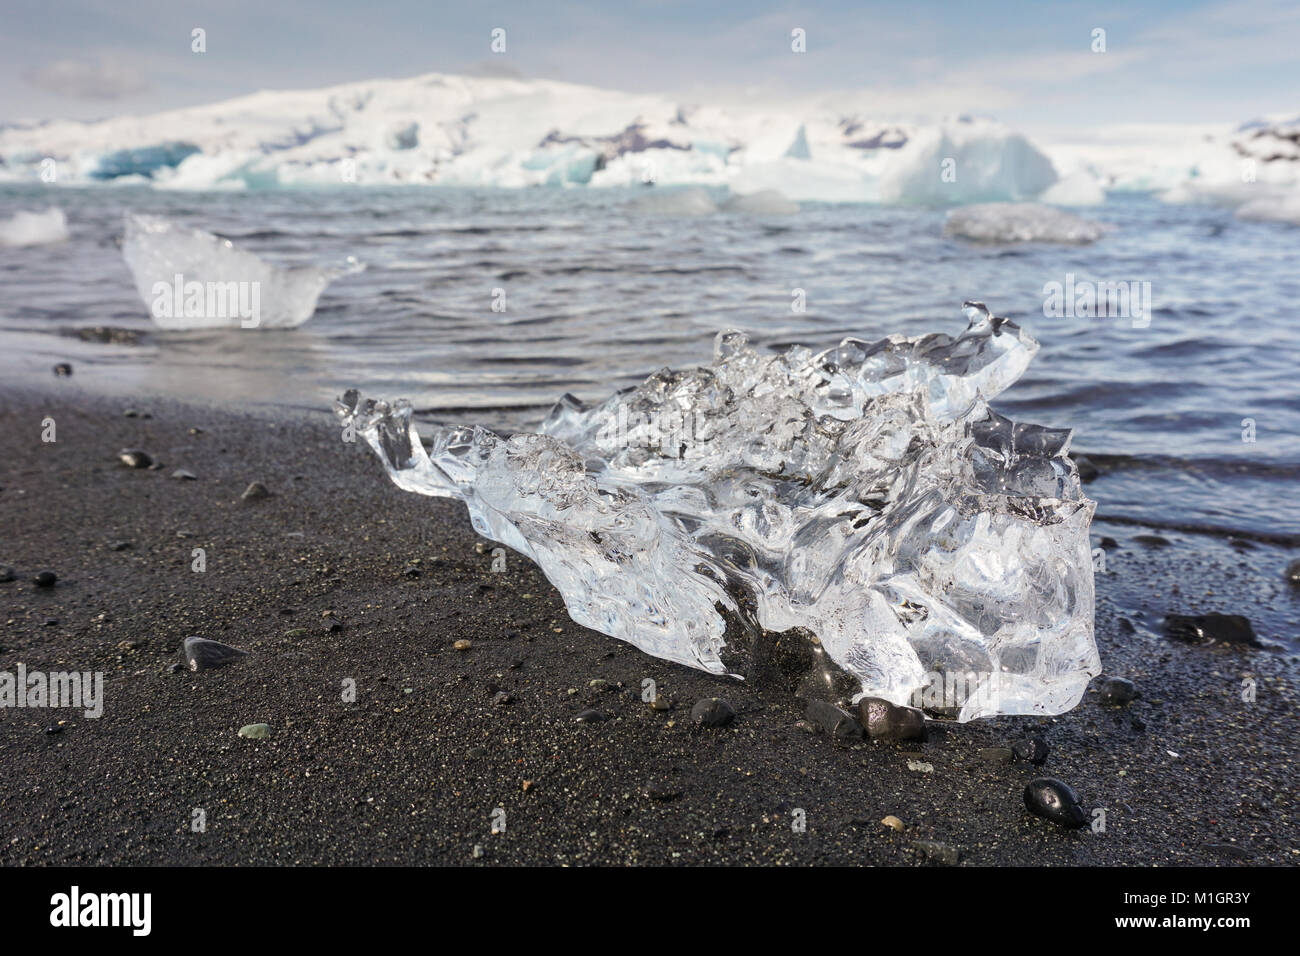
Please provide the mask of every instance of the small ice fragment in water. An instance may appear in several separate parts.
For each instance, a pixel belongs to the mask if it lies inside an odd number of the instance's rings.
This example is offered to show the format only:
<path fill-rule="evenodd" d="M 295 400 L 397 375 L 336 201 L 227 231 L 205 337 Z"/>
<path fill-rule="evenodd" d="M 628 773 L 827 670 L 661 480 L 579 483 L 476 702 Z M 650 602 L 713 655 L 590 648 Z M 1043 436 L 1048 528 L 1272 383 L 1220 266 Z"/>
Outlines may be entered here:
<path fill-rule="evenodd" d="M 1073 708 L 1101 668 L 1093 638 L 1094 593 L 1089 528 L 1094 508 L 1068 455 L 1070 431 L 1010 422 L 986 403 L 1019 378 L 1038 349 L 1035 339 L 976 303 L 967 303 L 968 328 L 960 335 L 890 336 L 874 343 L 850 338 L 819 354 L 800 346 L 770 357 L 750 347 L 742 332 L 719 332 L 712 366 L 659 373 L 591 408 L 565 395 L 537 432 L 502 437 L 475 425 L 436 429 L 428 452 L 413 427 L 410 403 L 367 400 L 349 389 L 336 410 L 378 454 L 392 480 L 404 490 L 465 501 L 476 532 L 531 557 L 560 591 L 574 620 L 665 659 L 830 701 L 877 697 L 964 719 L 1001 714 L 1058 714 Z"/>
<path fill-rule="evenodd" d="M 43 212 L 19 211 L 7 219 L 0 221 L 0 247 L 20 247 L 47 244 L 63 241 L 69 238 L 69 232 L 65 215 L 61 209 L 51 208 Z"/>
<path fill-rule="evenodd" d="M 287 268 L 275 267 L 224 238 L 156 216 L 127 214 L 122 254 L 133 275 L 137 291 L 157 325 L 171 330 L 223 327 L 287 328 L 302 324 L 314 314 L 319 296 L 333 279 L 365 269 L 354 258 L 338 269 L 313 266 Z"/>
<path fill-rule="evenodd" d="M 1102 238 L 1106 230 L 1101 224 L 1053 207 L 1036 203 L 987 203 L 956 208 L 949 213 L 944 226 L 945 234 L 979 242 L 1000 243 L 1023 242 L 1043 242 L 1069 244 L 1087 244 Z"/>

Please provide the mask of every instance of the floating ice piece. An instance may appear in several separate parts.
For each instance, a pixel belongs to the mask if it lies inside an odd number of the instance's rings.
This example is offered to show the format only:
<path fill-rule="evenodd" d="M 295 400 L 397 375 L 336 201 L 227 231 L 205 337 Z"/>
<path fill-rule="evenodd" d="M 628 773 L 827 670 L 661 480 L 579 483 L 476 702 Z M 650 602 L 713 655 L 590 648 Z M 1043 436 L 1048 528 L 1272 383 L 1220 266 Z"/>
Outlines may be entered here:
<path fill-rule="evenodd" d="M 985 404 L 1021 376 L 1039 346 L 1027 333 L 975 303 L 967 303 L 968 328 L 960 335 L 892 336 L 874 343 L 851 339 L 819 354 L 800 346 L 770 357 L 754 350 L 738 330 L 718 333 L 713 365 L 683 372 L 666 369 L 590 408 L 565 395 L 537 432 L 504 437 L 471 425 L 437 429 L 427 452 L 412 424 L 410 403 L 364 400 L 352 389 L 336 405 L 344 426 L 365 437 L 397 485 L 415 493 L 463 500 L 477 532 L 531 557 L 559 590 L 574 620 L 662 658 L 827 700 L 881 697 L 963 719 L 1000 714 L 1057 714 L 1073 708 L 1100 667 L 1093 637 L 1094 587 L 1088 530 L 1094 509 L 1067 454 L 1070 431 L 1012 423 Z"/>
<path fill-rule="evenodd" d="M 352 256 L 343 268 L 306 267 L 280 268 L 269 264 L 224 238 L 156 216 L 127 214 L 123 256 L 133 275 L 138 292 L 158 326 L 170 329 L 191 329 L 233 326 L 267 328 L 297 327 L 314 314 L 319 295 L 335 278 L 364 269 Z"/>
<path fill-rule="evenodd" d="M 949 213 L 944 226 L 945 234 L 980 242 L 1000 243 L 1021 242 L 1044 242 L 1070 244 L 1087 244 L 1101 238 L 1106 233 L 1103 225 L 1056 208 L 1036 203 L 987 203 L 956 208 Z"/>
<path fill-rule="evenodd" d="M 1296 225 L 1300 225 L 1300 192 L 1293 191 L 1250 200 L 1238 207 L 1235 213 L 1236 218 L 1248 221 L 1275 222 Z"/>
<path fill-rule="evenodd" d="M 630 204 L 630 208 L 638 214 L 660 216 L 689 216 L 710 215 L 718 211 L 718 207 L 707 190 L 700 187 L 653 189 L 650 195 L 639 197 Z"/>
<path fill-rule="evenodd" d="M 65 215 L 61 209 L 51 208 L 43 212 L 19 211 L 6 220 L 0 220 L 0 246 L 13 247 L 32 246 L 59 242 L 70 238 Z"/>
<path fill-rule="evenodd" d="M 789 215 L 799 212 L 799 205 L 774 188 L 751 193 L 733 195 L 722 206 L 723 211 L 755 215 Z"/>

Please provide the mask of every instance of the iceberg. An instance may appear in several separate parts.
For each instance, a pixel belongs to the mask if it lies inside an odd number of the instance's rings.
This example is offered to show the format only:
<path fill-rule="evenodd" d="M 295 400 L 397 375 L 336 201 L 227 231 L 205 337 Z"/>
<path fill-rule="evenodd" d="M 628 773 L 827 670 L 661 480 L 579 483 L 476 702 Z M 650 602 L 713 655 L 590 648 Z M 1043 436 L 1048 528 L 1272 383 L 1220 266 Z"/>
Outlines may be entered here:
<path fill-rule="evenodd" d="M 408 402 L 365 399 L 351 389 L 335 405 L 346 434 L 363 436 L 399 488 L 464 501 L 476 532 L 532 558 L 561 593 L 573 620 L 663 659 L 818 699 L 851 702 L 870 695 L 963 721 L 1000 714 L 1060 714 L 1076 705 L 1100 665 L 1093 635 L 1094 597 L 1089 531 L 1093 511 L 1068 452 L 1070 430 L 1011 422 L 986 404 L 1021 376 L 1039 347 L 1031 335 L 977 303 L 966 303 L 967 328 L 959 335 L 890 336 L 875 343 L 851 338 L 819 353 L 798 345 L 776 355 L 759 354 L 739 330 L 718 333 L 711 365 L 684 371 L 663 370 L 591 407 L 565 395 L 536 432 L 502 436 L 480 426 L 441 427 L 422 445 Z"/>
<path fill-rule="evenodd" d="M 723 108 L 551 80 L 436 74 L 365 81 L 311 90 L 268 91 L 202 106 L 86 122 L 59 120 L 28 124 L 0 124 L 0 176 L 37 182 L 47 159 L 57 162 L 60 183 L 144 183 L 152 188 L 196 190 L 383 185 L 588 188 L 626 187 L 645 183 L 726 188 L 737 194 L 776 188 L 793 201 L 951 203 L 1027 198 L 1039 194 L 1056 179 L 1051 162 L 1025 138 L 994 121 L 976 120 L 885 122 L 858 114 L 859 98 L 846 94 L 789 101 L 736 103 Z M 941 162 L 955 162 L 956 180 L 940 181 Z"/>
<path fill-rule="evenodd" d="M 43 212 L 18 211 L 8 219 L 0 220 L 0 247 L 23 247 L 61 242 L 69 238 L 69 232 L 65 215 L 61 209 L 51 208 Z"/>
<path fill-rule="evenodd" d="M 1042 242 L 1068 244 L 1087 244 L 1101 238 L 1106 232 L 1101 224 L 1049 206 L 1036 203 L 989 203 L 967 206 L 953 210 L 947 216 L 944 227 L 945 234 L 979 242 L 991 243 Z"/>
<path fill-rule="evenodd" d="M 1105 192 L 1094 176 L 1084 171 L 1078 171 L 1062 178 L 1042 193 L 1039 198 L 1040 202 L 1053 205 L 1074 206 L 1089 206 L 1103 204 L 1106 198 Z"/>
<path fill-rule="evenodd" d="M 156 216 L 127 214 L 122 254 L 132 273 L 138 293 L 158 326 L 168 329 L 193 329 L 237 326 L 245 328 L 284 328 L 298 326 L 313 316 L 319 296 L 334 279 L 364 269 L 353 257 L 342 268 L 306 267 L 282 268 L 267 263 L 257 256 L 234 245 L 230 240 Z"/>
<path fill-rule="evenodd" d="M 1300 191 L 1292 191 L 1269 196 L 1254 198 L 1238 207 L 1235 212 L 1235 217 L 1245 221 L 1272 222 L 1296 225 L 1300 225 Z"/>

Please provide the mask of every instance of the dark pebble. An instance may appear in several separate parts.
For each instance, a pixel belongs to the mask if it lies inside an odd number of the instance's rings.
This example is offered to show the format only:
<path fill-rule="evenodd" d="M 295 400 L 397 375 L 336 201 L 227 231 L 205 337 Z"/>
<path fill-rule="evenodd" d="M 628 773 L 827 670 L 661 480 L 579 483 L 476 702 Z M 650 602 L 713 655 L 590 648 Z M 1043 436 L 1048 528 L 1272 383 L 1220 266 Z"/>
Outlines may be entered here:
<path fill-rule="evenodd" d="M 1095 480 L 1100 475 L 1100 471 L 1095 464 L 1085 456 L 1075 456 L 1074 460 L 1079 476 L 1081 483 L 1088 483 Z"/>
<path fill-rule="evenodd" d="M 1288 582 L 1293 585 L 1300 586 L 1300 557 L 1290 562 L 1285 570 L 1285 577 Z"/>
<path fill-rule="evenodd" d="M 956 865 L 960 858 L 960 852 L 956 847 L 940 841 L 924 840 L 918 840 L 913 842 L 912 846 L 919 854 L 929 861 L 944 865 Z"/>
<path fill-rule="evenodd" d="M 59 620 L 55 618 L 48 618 L 43 620 L 43 625 L 48 627 L 53 626 L 58 626 Z"/>
<path fill-rule="evenodd" d="M 197 480 L 197 476 L 193 473 L 184 469 L 177 469 L 169 476 L 173 479 L 182 480 Z"/>
<path fill-rule="evenodd" d="M 725 700 L 718 698 L 706 698 L 700 700 L 692 707 L 691 718 L 695 724 L 710 727 L 721 727 L 731 722 L 735 715 L 733 707 Z"/>
<path fill-rule="evenodd" d="M 152 457 L 145 451 L 138 449 L 123 449 L 118 453 L 118 457 L 121 462 L 129 467 L 137 469 L 145 469 L 150 467 L 153 463 Z"/>
<path fill-rule="evenodd" d="M 1098 686 L 1099 699 L 1104 703 L 1117 706 L 1123 706 L 1136 699 L 1139 695 L 1138 689 L 1132 681 L 1117 677 L 1110 677 L 1102 680 Z"/>
<path fill-rule="evenodd" d="M 65 728 L 61 726 L 55 725 L 46 728 L 45 733 L 48 735 L 54 735 L 61 734 Z"/>
<path fill-rule="evenodd" d="M 32 580 L 34 584 L 40 587 L 51 587 L 57 582 L 58 578 L 55 572 L 48 570 L 43 570 L 35 575 Z"/>
<path fill-rule="evenodd" d="M 1261 646 L 1249 619 L 1243 616 L 1210 613 L 1203 615 L 1188 615 L 1170 614 L 1164 618 L 1164 630 L 1167 637 L 1187 643 L 1197 644 L 1222 643 L 1255 646 Z"/>
<path fill-rule="evenodd" d="M 863 729 L 855 717 L 843 709 L 830 703 L 818 700 L 812 700 L 807 703 L 805 717 L 838 742 L 847 743 L 862 739 Z"/>
<path fill-rule="evenodd" d="M 1119 549 L 1119 543 L 1113 537 L 1105 536 L 1100 539 L 1099 546 L 1107 550 Z"/>
<path fill-rule="evenodd" d="M 185 671 L 185 665 L 180 662 L 174 662 L 168 666 L 167 671 L 168 674 L 176 674 Z"/>
<path fill-rule="evenodd" d="M 649 785 L 646 791 L 647 795 L 653 800 L 657 802 L 669 802 L 677 799 L 681 797 L 684 791 L 681 788 L 669 783 L 658 783 Z"/>
<path fill-rule="evenodd" d="M 14 570 L 8 566 L 0 566 L 0 583 L 5 583 L 15 580 L 15 575 Z"/>
<path fill-rule="evenodd" d="M 503 691 L 499 691 L 493 696 L 492 701 L 493 705 L 498 706 L 502 706 L 512 704 L 514 700 L 512 696 Z"/>
<path fill-rule="evenodd" d="M 580 712 L 574 718 L 575 722 L 584 723 L 593 723 L 605 720 L 605 715 L 600 711 L 593 709 L 588 709 Z"/>
<path fill-rule="evenodd" d="M 270 496 L 270 493 L 264 484 L 258 481 L 253 481 L 247 487 L 241 495 L 241 499 L 247 501 L 264 499 Z"/>
<path fill-rule="evenodd" d="M 1089 819 L 1078 795 L 1069 785 L 1058 779 L 1049 777 L 1041 777 L 1030 781 L 1025 787 L 1024 802 L 1030 812 L 1067 828 L 1078 829 L 1088 826 Z"/>
<path fill-rule="evenodd" d="M 1035 736 L 1022 739 L 1012 744 L 1012 749 L 1015 755 L 1021 759 L 1027 761 L 1036 766 L 1041 766 L 1046 760 L 1049 753 L 1049 748 L 1046 742 L 1040 737 Z"/>
<path fill-rule="evenodd" d="M 1014 757 L 1014 753 L 1012 749 L 1005 747 L 992 747 L 988 748 L 982 748 L 978 752 L 979 757 L 986 762 L 992 764 L 1003 764 L 1010 763 Z"/>
<path fill-rule="evenodd" d="M 53 366 L 53 374 L 57 377 L 67 377 L 73 375 L 73 369 L 71 363 L 59 363 Z"/>
<path fill-rule="evenodd" d="M 866 732 L 872 739 L 895 740 L 924 740 L 926 731 L 924 714 L 920 709 L 904 706 L 897 706 L 884 699 L 867 697 L 860 700 L 858 706 L 862 724 L 865 728 Z"/>
<path fill-rule="evenodd" d="M 133 547 L 132 542 L 125 540 L 119 540 L 110 544 L 110 549 L 115 552 L 120 552 L 128 550 Z"/>
<path fill-rule="evenodd" d="M 1135 542 L 1152 547 L 1165 547 L 1171 544 L 1170 540 L 1158 534 L 1138 534 L 1131 539 Z"/>
<path fill-rule="evenodd" d="M 223 643 L 191 635 L 183 641 L 182 654 L 190 670 L 197 671 L 219 668 L 232 663 L 248 655 L 248 652 Z"/>

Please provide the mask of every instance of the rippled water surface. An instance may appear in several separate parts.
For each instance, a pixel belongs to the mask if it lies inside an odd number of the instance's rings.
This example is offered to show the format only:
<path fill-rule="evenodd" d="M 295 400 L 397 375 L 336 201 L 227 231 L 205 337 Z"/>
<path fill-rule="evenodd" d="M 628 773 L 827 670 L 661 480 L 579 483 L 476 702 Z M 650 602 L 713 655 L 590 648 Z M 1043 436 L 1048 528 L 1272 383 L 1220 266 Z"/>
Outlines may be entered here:
<path fill-rule="evenodd" d="M 1294 307 L 1300 296 L 1300 228 L 1236 221 L 1223 209 L 1166 206 L 1146 198 L 1116 200 L 1086 214 L 1115 228 L 1094 246 L 979 246 L 943 237 L 941 211 L 811 204 L 788 216 L 658 214 L 652 209 L 663 193 L 612 191 L 331 190 L 193 194 L 126 188 L 78 189 L 0 190 L 0 216 L 56 204 L 69 216 L 70 242 L 0 252 L 0 365 L 7 379 L 49 375 L 53 362 L 71 361 L 76 387 L 171 394 L 208 401 L 325 408 L 342 389 L 356 384 L 370 395 L 410 398 L 427 418 L 526 428 L 563 392 L 594 400 L 661 367 L 706 363 L 719 328 L 744 327 L 764 347 L 833 345 L 842 338 L 961 331 L 961 301 L 975 298 L 1026 327 L 1043 345 L 1029 372 L 994 404 L 1015 420 L 1075 428 L 1074 450 L 1094 456 L 1104 475 L 1088 488 L 1104 517 L 1182 529 L 1214 529 L 1287 545 L 1300 543 L 1294 504 L 1300 475 L 1300 351 Z M 355 254 L 369 269 L 329 286 L 312 321 L 294 331 L 164 332 L 154 329 L 118 250 L 124 211 L 159 213 L 220 234 L 277 264 L 337 264 Z M 1079 280 L 1150 282 L 1154 309 L 1147 328 L 1126 319 L 1049 318 L 1043 314 L 1044 286 L 1071 273 Z M 137 330 L 135 345 L 81 340 L 76 331 L 98 326 Z M 492 312 L 493 289 L 505 289 L 506 312 Z M 807 311 L 792 311 L 794 289 L 805 290 Z M 1255 442 L 1243 442 L 1243 419 L 1254 421 Z"/>

